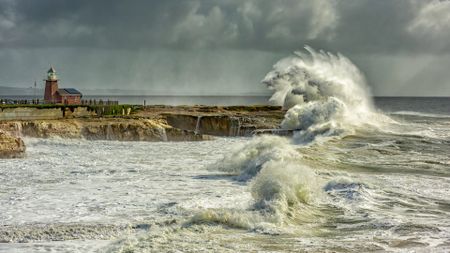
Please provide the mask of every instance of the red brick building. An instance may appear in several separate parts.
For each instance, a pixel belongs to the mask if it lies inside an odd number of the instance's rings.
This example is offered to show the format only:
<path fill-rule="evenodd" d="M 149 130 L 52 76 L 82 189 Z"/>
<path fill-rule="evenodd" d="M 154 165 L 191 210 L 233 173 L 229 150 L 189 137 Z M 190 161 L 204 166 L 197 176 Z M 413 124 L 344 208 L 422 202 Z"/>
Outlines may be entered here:
<path fill-rule="evenodd" d="M 70 104 L 80 104 L 82 95 L 78 90 L 71 88 L 66 88 L 58 89 L 58 81 L 55 70 L 52 66 L 47 73 L 47 78 L 45 81 L 45 88 L 44 99 L 46 103 Z"/>

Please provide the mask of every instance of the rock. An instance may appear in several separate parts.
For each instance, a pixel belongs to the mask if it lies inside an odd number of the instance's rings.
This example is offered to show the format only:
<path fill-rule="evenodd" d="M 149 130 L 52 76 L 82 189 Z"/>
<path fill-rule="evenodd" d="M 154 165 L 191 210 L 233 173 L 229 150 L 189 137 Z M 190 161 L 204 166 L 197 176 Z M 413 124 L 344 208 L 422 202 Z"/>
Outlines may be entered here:
<path fill-rule="evenodd" d="M 129 141 L 199 141 L 212 139 L 212 136 L 197 134 L 192 131 L 175 128 L 167 124 L 165 120 L 161 119 L 135 119 L 113 118 L 98 118 L 96 119 L 72 119 L 50 120 L 16 121 L 18 122 L 4 122 L 0 123 L 0 128 L 11 135 L 24 136 L 38 138 L 46 138 L 55 137 L 77 139 L 84 138 L 90 140 L 106 140 Z"/>
<path fill-rule="evenodd" d="M 87 123 L 82 125 L 82 129 L 81 132 L 83 137 L 90 140 L 107 140 L 130 141 L 168 141 L 165 130 L 167 126 L 155 120 L 141 119 L 143 120 L 135 120 L 131 119 L 129 120 L 113 120 Z"/>
<path fill-rule="evenodd" d="M 209 140 L 216 136 L 250 136 L 254 134 L 267 133 L 276 134 L 285 113 L 280 107 L 268 106 L 230 106 L 226 107 L 216 106 L 147 106 L 132 115 L 117 117 L 106 117 L 100 118 L 93 116 L 86 116 L 86 118 L 32 120 L 16 121 L 0 121 L 0 128 L 14 136 L 26 136 L 40 138 L 58 137 L 65 138 L 83 138 L 91 140 L 143 141 L 196 141 Z"/>
<path fill-rule="evenodd" d="M 201 134 L 197 134 L 192 131 L 184 130 L 176 128 L 166 128 L 166 133 L 168 141 L 198 141 L 213 140 L 214 138 L 213 136 L 209 135 Z"/>
<path fill-rule="evenodd" d="M 38 120 L 34 121 L 26 121 L 22 122 L 22 130 L 21 134 L 24 136 L 40 138 L 58 137 L 65 138 L 81 138 L 81 134 L 80 125 L 76 121 L 72 120 Z"/>
<path fill-rule="evenodd" d="M 274 129 L 279 128 L 281 120 L 279 116 L 265 115 L 261 116 L 257 115 L 229 115 L 225 114 L 207 115 L 177 114 L 170 113 L 164 115 L 169 125 L 175 128 L 193 131 L 200 134 L 204 134 L 216 136 L 249 136 L 253 135 L 254 131 L 260 129 Z"/>
<path fill-rule="evenodd" d="M 3 131 L 0 131 L 0 158 L 14 158 L 23 157 L 25 153 L 25 145 L 22 139 L 17 137 L 15 137 Z"/>

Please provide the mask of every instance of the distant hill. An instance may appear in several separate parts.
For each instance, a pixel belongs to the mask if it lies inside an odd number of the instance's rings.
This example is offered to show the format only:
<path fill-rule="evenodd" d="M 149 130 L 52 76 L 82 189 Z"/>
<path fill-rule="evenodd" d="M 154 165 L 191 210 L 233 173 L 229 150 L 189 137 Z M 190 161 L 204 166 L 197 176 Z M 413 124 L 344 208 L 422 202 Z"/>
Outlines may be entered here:
<path fill-rule="evenodd" d="M 27 88 L 9 87 L 0 86 L 0 97 L 5 96 L 31 96 L 35 94 L 38 95 L 42 94 L 43 96 L 44 90 L 42 89 L 36 88 L 36 90 L 33 90 L 35 89 L 31 87 Z"/>

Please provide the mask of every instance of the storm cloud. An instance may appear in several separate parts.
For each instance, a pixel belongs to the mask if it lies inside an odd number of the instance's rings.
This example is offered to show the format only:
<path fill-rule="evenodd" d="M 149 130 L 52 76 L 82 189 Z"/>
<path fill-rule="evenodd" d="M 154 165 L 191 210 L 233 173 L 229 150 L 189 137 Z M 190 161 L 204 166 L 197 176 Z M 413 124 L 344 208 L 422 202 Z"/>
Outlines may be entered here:
<path fill-rule="evenodd" d="M 450 95 L 450 76 L 446 67 L 450 65 L 450 1 L 396 0 L 227 0 L 135 0 L 131 1 L 113 0 L 38 0 L 0 0 L 0 86 L 20 86 L 36 78 L 51 63 L 61 70 L 65 80 L 70 83 L 78 83 L 80 87 L 123 88 L 125 82 L 128 89 L 141 89 L 163 93 L 176 91 L 195 94 L 256 93 L 265 92 L 259 81 L 277 59 L 308 45 L 318 49 L 343 53 L 356 62 L 367 75 L 375 95 Z"/>

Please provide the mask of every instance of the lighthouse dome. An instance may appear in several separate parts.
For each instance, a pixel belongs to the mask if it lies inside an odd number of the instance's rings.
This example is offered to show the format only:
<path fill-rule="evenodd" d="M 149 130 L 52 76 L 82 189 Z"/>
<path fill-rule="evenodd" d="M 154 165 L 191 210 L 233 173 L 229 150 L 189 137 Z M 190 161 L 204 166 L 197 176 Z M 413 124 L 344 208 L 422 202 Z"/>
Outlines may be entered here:
<path fill-rule="evenodd" d="M 48 80 L 57 80 L 56 72 L 54 68 L 53 69 L 53 65 L 48 71 L 47 74 Z"/>
<path fill-rule="evenodd" d="M 55 68 L 54 70 L 53 65 L 48 71 L 47 73 L 56 73 Z"/>

